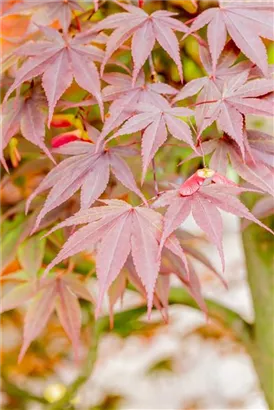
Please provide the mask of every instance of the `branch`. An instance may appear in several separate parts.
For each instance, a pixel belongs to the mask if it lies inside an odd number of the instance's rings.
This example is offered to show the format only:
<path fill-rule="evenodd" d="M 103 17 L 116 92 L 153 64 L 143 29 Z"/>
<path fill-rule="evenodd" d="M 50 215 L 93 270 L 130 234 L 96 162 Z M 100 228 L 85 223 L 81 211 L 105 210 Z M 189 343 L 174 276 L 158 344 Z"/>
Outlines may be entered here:
<path fill-rule="evenodd" d="M 26 390 L 24 390 L 20 388 L 11 382 L 6 376 L 6 375 L 2 374 L 2 380 L 3 384 L 2 388 L 6 393 L 12 397 L 15 397 L 25 401 L 35 401 L 44 404 L 48 404 L 47 400 L 42 397 L 38 396 L 35 395 Z"/>
<path fill-rule="evenodd" d="M 67 405 L 75 396 L 78 390 L 89 378 L 93 370 L 96 361 L 97 355 L 97 350 L 99 338 L 101 332 L 98 329 L 97 323 L 95 323 L 93 330 L 92 344 L 89 349 L 89 352 L 85 361 L 85 364 L 82 372 L 76 379 L 68 388 L 64 396 L 59 400 L 48 406 L 48 410 L 57 410 L 64 409 Z"/>
<path fill-rule="evenodd" d="M 274 328 L 273 324 L 274 308 L 274 286 L 273 263 L 273 239 L 272 235 L 254 223 L 242 232 L 242 237 L 245 255 L 248 281 L 252 297 L 255 318 L 252 335 L 253 337 L 253 343 L 249 351 L 259 378 L 261 386 L 270 409 L 274 409 L 274 396 L 273 392 L 274 382 Z M 242 195 L 243 202 L 247 205 L 249 209 L 253 207 L 257 199 L 257 195 L 249 193 Z M 274 218 L 269 216 L 266 225 L 270 227 L 274 225 Z"/>

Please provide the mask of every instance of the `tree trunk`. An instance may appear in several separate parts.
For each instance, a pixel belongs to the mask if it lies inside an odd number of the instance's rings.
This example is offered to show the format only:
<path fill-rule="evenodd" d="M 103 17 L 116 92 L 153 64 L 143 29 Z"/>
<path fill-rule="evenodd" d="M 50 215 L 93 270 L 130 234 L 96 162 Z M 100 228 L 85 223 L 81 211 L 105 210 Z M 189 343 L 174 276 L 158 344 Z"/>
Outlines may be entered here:
<path fill-rule="evenodd" d="M 253 301 L 254 313 L 255 316 L 252 328 L 252 343 L 249 348 L 260 383 L 270 410 L 274 410 L 274 310 L 274 286 L 273 251 L 273 236 L 265 230 L 252 223 L 243 233 L 242 236 L 246 262 L 248 280 Z M 245 203 L 250 207 L 254 202 L 254 198 L 249 194 L 245 196 Z M 269 226 L 274 223 L 272 218 L 267 225 Z"/>

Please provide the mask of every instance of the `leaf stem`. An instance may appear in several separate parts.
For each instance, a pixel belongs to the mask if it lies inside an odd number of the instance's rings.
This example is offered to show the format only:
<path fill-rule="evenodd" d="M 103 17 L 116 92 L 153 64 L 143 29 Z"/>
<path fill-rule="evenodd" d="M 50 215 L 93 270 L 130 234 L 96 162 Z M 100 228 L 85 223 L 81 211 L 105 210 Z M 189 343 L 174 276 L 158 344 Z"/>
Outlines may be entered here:
<path fill-rule="evenodd" d="M 149 59 L 149 64 L 151 76 L 151 80 L 156 83 L 157 81 L 158 83 L 157 73 L 155 69 L 155 68 L 152 55 L 150 52 Z"/>
<path fill-rule="evenodd" d="M 216 320 L 224 325 L 228 328 L 232 330 L 238 341 L 242 342 L 248 349 L 251 344 L 252 325 L 245 321 L 237 312 L 214 301 L 209 299 L 205 299 L 208 309 L 209 318 Z M 178 304 L 183 304 L 192 308 L 199 309 L 196 303 L 192 297 L 182 288 L 172 288 L 170 292 L 169 301 L 169 305 Z"/>

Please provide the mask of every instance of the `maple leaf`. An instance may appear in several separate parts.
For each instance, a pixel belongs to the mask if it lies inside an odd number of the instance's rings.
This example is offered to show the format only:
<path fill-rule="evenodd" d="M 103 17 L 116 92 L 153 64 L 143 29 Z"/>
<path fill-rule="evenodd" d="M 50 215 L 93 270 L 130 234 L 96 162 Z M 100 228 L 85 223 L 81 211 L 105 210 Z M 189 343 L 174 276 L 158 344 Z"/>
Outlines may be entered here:
<path fill-rule="evenodd" d="M 148 310 L 149 315 L 152 308 L 155 285 L 160 266 L 160 261 L 158 254 L 163 219 L 162 215 L 149 208 L 140 207 L 133 207 L 122 200 L 102 200 L 107 206 L 95 207 L 78 213 L 56 226 L 52 231 L 67 226 L 78 224 L 88 224 L 71 235 L 57 256 L 48 266 L 44 272 L 44 276 L 57 264 L 63 260 L 79 252 L 86 250 L 99 243 L 96 259 L 96 269 L 99 285 L 99 295 L 96 312 L 98 316 L 104 294 L 119 274 L 131 252 L 137 273 L 146 290 Z M 179 257 L 188 271 L 187 264 L 184 252 L 175 236 L 170 236 L 165 243 L 166 247 Z"/>
<path fill-rule="evenodd" d="M 267 195 L 258 200 L 252 209 L 252 212 L 254 216 L 258 219 L 263 219 L 272 216 L 274 213 L 273 200 L 273 196 Z M 242 224 L 241 223 L 242 229 L 246 229 L 250 224 L 252 222 L 245 220 L 244 220 Z"/>
<path fill-rule="evenodd" d="M 197 303 L 202 310 L 207 314 L 207 309 L 201 293 L 201 288 L 198 277 L 191 262 L 192 259 L 198 261 L 207 268 L 220 279 L 224 286 L 227 288 L 227 284 L 213 266 L 206 256 L 188 244 L 189 241 L 197 240 L 197 237 L 179 229 L 176 231 L 176 235 L 180 242 L 187 257 L 188 270 L 185 269 L 185 264 L 182 263 L 181 258 L 174 254 L 166 248 L 163 249 L 160 267 L 160 273 L 156 281 L 153 304 L 160 312 L 165 322 L 168 322 L 168 300 L 170 287 L 171 275 L 175 274 Z M 113 328 L 113 309 L 116 302 L 120 299 L 122 300 L 128 282 L 130 282 L 143 297 L 146 298 L 146 290 L 137 274 L 131 255 L 130 254 L 122 270 L 118 276 L 113 282 L 109 288 L 108 293 L 110 317 L 110 323 Z"/>
<path fill-rule="evenodd" d="M 113 281 L 108 290 L 109 307 L 110 325 L 112 329 L 114 324 L 113 315 L 113 309 L 116 302 L 120 299 L 122 300 L 124 294 L 126 290 L 127 282 L 130 282 L 142 296 L 146 299 L 146 290 L 141 280 L 136 271 L 133 260 L 131 255 L 129 255 L 123 269 L 114 281 Z M 155 289 L 153 299 L 153 304 L 155 308 L 159 310 L 165 322 L 169 321 L 168 320 L 168 303 L 169 283 L 166 282 L 167 276 L 159 274 L 156 280 Z M 165 282 L 167 286 L 163 286 Z"/>
<path fill-rule="evenodd" d="M 2 298 L 1 313 L 15 308 L 28 301 L 30 301 L 24 321 L 24 327 L 23 342 L 18 360 L 20 362 L 32 341 L 42 332 L 55 309 L 61 324 L 65 331 L 73 346 L 76 360 L 78 357 L 78 352 L 81 322 L 81 309 L 78 301 L 78 297 L 94 303 L 94 299 L 85 286 L 73 275 L 67 274 L 60 277 L 48 278 L 39 282 L 32 281 L 16 286 Z"/>
<path fill-rule="evenodd" d="M 204 101 L 204 106 L 202 111 L 196 111 L 195 115 L 198 126 L 199 135 L 198 140 L 202 132 L 216 120 L 219 127 L 236 141 L 244 158 L 245 153 L 243 127 L 244 129 L 244 116 L 248 114 L 268 116 L 273 116 L 273 106 L 271 102 L 262 98 L 258 98 L 274 91 L 274 85 L 272 80 L 268 79 L 258 79 L 247 81 L 249 72 L 250 71 L 246 70 L 239 74 L 232 77 L 220 89 L 212 81 L 207 95 L 203 95 Z"/>
<path fill-rule="evenodd" d="M 160 272 L 156 281 L 153 302 L 154 307 L 159 310 L 165 322 L 168 323 L 168 302 L 170 287 L 171 275 L 175 274 L 187 290 L 197 303 L 200 308 L 207 314 L 207 308 L 201 293 L 201 288 L 198 277 L 190 261 L 188 259 L 188 270 L 187 273 L 180 259 L 175 255 L 166 249 L 164 249 L 163 256 L 160 267 Z M 122 299 L 126 289 L 127 282 L 130 282 L 141 295 L 146 299 L 146 290 L 136 272 L 136 270 L 131 256 L 129 256 L 122 271 L 114 281 L 109 288 L 108 291 L 110 322 L 112 328 L 114 324 L 113 319 L 113 310 L 114 306 L 119 299 Z"/>
<path fill-rule="evenodd" d="M 27 210 L 32 200 L 40 193 L 51 188 L 44 205 L 37 218 L 34 230 L 35 230 L 44 216 L 50 211 L 71 197 L 77 191 L 81 188 L 81 199 L 80 197 L 81 208 L 87 208 L 93 204 L 105 190 L 109 180 L 111 170 L 115 176 L 125 187 L 134 192 L 145 202 L 147 201 L 137 186 L 130 168 L 120 156 L 135 155 L 136 151 L 130 147 L 124 146 L 120 146 L 107 149 L 102 145 L 96 145 L 86 141 L 80 140 L 67 143 L 60 147 L 55 149 L 54 152 L 70 156 L 55 167 L 49 173 L 31 195 L 28 199 L 26 208 Z M 90 138 L 96 141 L 100 133 L 93 127 L 88 127 Z"/>
<path fill-rule="evenodd" d="M 116 128 L 118 127 L 134 113 L 134 107 L 139 103 L 147 103 L 161 107 L 166 107 L 166 101 L 161 94 L 175 95 L 178 91 L 176 89 L 167 84 L 161 83 L 146 83 L 143 71 L 141 71 L 138 76 L 134 88 L 132 85 L 132 78 L 128 75 L 120 73 L 106 73 L 102 79 L 111 85 L 104 88 L 102 92 L 104 102 L 105 101 L 113 101 L 109 109 L 101 134 L 101 138 L 103 138 Z"/>
<path fill-rule="evenodd" d="M 13 85 L 9 89 L 4 99 L 7 100 L 8 96 L 24 82 L 42 74 L 42 83 L 48 102 L 49 109 L 48 118 L 48 127 L 50 124 L 56 103 L 71 84 L 74 78 L 80 87 L 94 95 L 98 103 L 103 117 L 103 104 L 100 89 L 100 78 L 96 67 L 93 61 L 102 61 L 103 51 L 91 45 L 84 45 L 78 34 L 73 37 L 66 35 L 61 35 L 57 30 L 47 27 L 39 26 L 47 41 L 40 41 L 36 42 L 30 41 L 17 49 L 16 53 L 29 58 L 26 61 L 17 72 Z"/>
<path fill-rule="evenodd" d="M 192 263 L 188 259 L 188 267 L 189 271 L 187 276 L 182 263 L 178 263 L 178 258 L 168 252 L 167 263 L 163 263 L 161 268 L 162 275 L 160 275 L 163 283 L 160 283 L 160 288 L 158 292 L 160 293 L 161 297 L 160 301 L 164 306 L 168 305 L 168 292 L 170 285 L 171 279 L 171 275 L 175 275 L 190 294 L 196 302 L 200 309 L 204 312 L 207 317 L 208 313 L 208 310 L 201 291 L 201 285 Z"/>
<path fill-rule="evenodd" d="M 33 0 L 24 0 L 20 3 L 16 4 L 2 15 L 3 17 L 11 15 L 24 14 L 29 11 L 31 14 L 31 19 L 34 23 L 48 25 L 54 21 L 58 20 L 64 32 L 67 32 L 71 21 L 72 10 L 85 11 L 80 4 L 78 4 L 82 2 L 75 0 L 41 0 L 37 1 Z"/>
<path fill-rule="evenodd" d="M 120 135 L 129 134 L 140 131 L 144 131 L 142 135 L 142 156 L 143 164 L 142 183 L 150 163 L 157 151 L 163 144 L 166 140 L 168 135 L 167 130 L 176 138 L 187 143 L 189 145 L 195 150 L 190 129 L 186 123 L 177 117 L 193 116 L 193 111 L 187 108 L 179 107 L 172 108 L 166 100 L 165 106 L 159 107 L 154 105 L 142 103 L 136 105 L 136 111 L 139 112 L 128 119 L 125 123 L 111 138 L 114 138 Z"/>
<path fill-rule="evenodd" d="M 4 150 L 11 138 L 21 130 L 22 136 L 43 150 L 48 157 L 55 163 L 55 161 L 44 142 L 45 134 L 46 110 L 45 112 L 46 105 L 46 101 L 39 88 L 34 88 L 27 95 L 10 99 L 2 105 L 2 134 L 1 149 Z M 3 160 L 3 154 L 1 151 L 1 160 Z"/>
<path fill-rule="evenodd" d="M 175 97 L 172 102 L 173 103 L 177 102 L 194 95 L 204 90 L 202 96 L 210 94 L 210 89 L 211 83 L 215 84 L 219 87 L 222 87 L 225 81 L 228 81 L 231 77 L 239 74 L 246 70 L 251 70 L 252 66 L 249 61 L 245 61 L 235 64 L 238 56 L 229 43 L 228 43 L 223 53 L 220 57 L 214 72 L 211 56 L 208 47 L 201 44 L 199 46 L 199 55 L 204 68 L 208 75 L 206 76 L 195 79 L 188 82 Z M 200 102 L 206 101 L 206 98 L 199 98 L 197 101 L 197 109 Z"/>
<path fill-rule="evenodd" d="M 91 34 L 106 29 L 115 29 L 108 39 L 106 51 L 101 69 L 102 74 L 106 63 L 113 53 L 126 41 L 132 36 L 132 56 L 134 64 L 133 77 L 133 85 L 135 82 L 138 74 L 152 50 L 156 41 L 160 44 L 162 48 L 166 51 L 175 63 L 178 69 L 181 80 L 183 82 L 183 76 L 179 45 L 177 38 L 173 31 L 187 32 L 188 28 L 185 24 L 171 17 L 178 14 L 162 10 L 154 12 L 150 15 L 140 8 L 122 3 L 117 3 L 128 12 L 117 13 L 106 18 L 86 32 Z"/>
<path fill-rule="evenodd" d="M 18 259 L 22 268 L 27 274 L 30 278 L 35 278 L 38 272 L 42 266 L 45 250 L 45 245 L 46 241 L 45 238 L 41 238 L 41 235 L 35 235 L 29 238 L 20 245 L 17 253 Z"/>
<path fill-rule="evenodd" d="M 120 126 L 125 121 L 133 115 L 136 104 L 141 103 L 151 104 L 160 107 L 166 107 L 167 102 L 161 94 L 176 94 L 177 90 L 169 85 L 162 83 L 146 83 L 145 80 L 144 73 L 141 71 L 138 76 L 134 88 L 132 85 L 132 78 L 126 74 L 116 73 L 108 73 L 104 75 L 103 80 L 111 84 L 103 89 L 103 95 L 104 101 L 113 101 L 109 109 L 105 123 L 101 133 L 101 138 L 105 138 L 109 133 Z"/>
<path fill-rule="evenodd" d="M 160 267 L 160 272 L 156 281 L 153 304 L 160 312 L 165 322 L 168 322 L 168 300 L 170 287 L 171 275 L 175 274 L 194 299 L 200 308 L 207 314 L 207 309 L 201 293 L 201 286 L 197 275 L 191 261 L 193 259 L 199 262 L 216 275 L 223 285 L 227 288 L 227 284 L 222 277 L 216 270 L 207 257 L 195 248 L 191 246 L 191 242 L 199 238 L 185 231 L 178 229 L 176 232 L 176 236 L 179 240 L 182 247 L 187 257 L 187 263 L 188 269 L 186 270 L 181 258 L 173 253 L 167 248 L 163 248 Z M 143 297 L 146 298 L 146 290 L 137 274 L 130 254 L 121 272 L 111 285 L 108 291 L 110 318 L 111 327 L 113 327 L 113 309 L 116 302 L 120 299 L 122 300 L 128 282 L 130 282 Z"/>
<path fill-rule="evenodd" d="M 104 74 L 103 80 L 109 84 L 102 91 L 104 101 L 111 101 L 124 98 L 130 96 L 128 95 L 134 96 L 134 100 L 129 101 L 131 104 L 140 102 L 152 104 L 157 105 L 157 102 L 160 106 L 163 100 L 160 94 L 174 95 L 178 92 L 175 88 L 167 84 L 159 82 L 153 83 L 149 83 L 145 81 L 144 71 L 140 71 L 137 78 L 134 86 L 132 86 L 132 77 L 129 75 L 117 72 L 113 72 Z"/>
<path fill-rule="evenodd" d="M 273 137 L 260 131 L 248 130 L 244 132 L 244 144 L 246 151 L 245 159 L 243 159 L 237 144 L 227 136 L 210 140 L 202 143 L 198 148 L 196 153 L 191 154 L 185 161 L 195 158 L 200 155 L 205 155 L 212 154 L 209 163 L 209 167 L 215 170 L 221 174 L 226 175 L 229 163 L 229 159 L 233 168 L 238 174 L 243 179 L 259 189 L 272 195 L 274 194 L 273 178 L 274 150 Z"/>
<path fill-rule="evenodd" d="M 273 162 L 274 150 L 274 141 L 273 136 L 267 134 L 263 132 L 256 130 L 246 130 L 246 137 L 245 141 L 247 148 L 247 150 L 250 154 L 253 160 L 257 163 L 261 163 L 272 167 L 274 166 Z"/>
<path fill-rule="evenodd" d="M 197 225 L 205 232 L 210 240 L 216 245 L 221 258 L 223 270 L 225 265 L 222 243 L 223 230 L 222 219 L 219 210 L 220 209 L 233 214 L 239 217 L 245 218 L 254 222 L 273 233 L 271 230 L 254 217 L 250 211 L 246 208 L 236 196 L 242 192 L 247 190 L 238 186 L 223 176 L 210 169 L 205 168 L 199 170 L 177 188 L 163 194 L 154 202 L 153 207 L 169 206 L 165 215 L 163 232 L 160 245 L 160 252 L 170 234 L 181 225 L 191 212 Z"/>
<path fill-rule="evenodd" d="M 197 17 L 190 28 L 190 33 L 198 30 L 208 24 L 207 36 L 213 64 L 213 70 L 215 71 L 218 59 L 226 43 L 228 33 L 240 50 L 267 75 L 268 67 L 266 49 L 260 37 L 274 40 L 273 23 L 273 4 L 266 7 L 260 3 L 247 4 L 247 2 L 239 1 L 223 1 L 219 1 L 220 7 L 210 8 L 206 10 Z"/>

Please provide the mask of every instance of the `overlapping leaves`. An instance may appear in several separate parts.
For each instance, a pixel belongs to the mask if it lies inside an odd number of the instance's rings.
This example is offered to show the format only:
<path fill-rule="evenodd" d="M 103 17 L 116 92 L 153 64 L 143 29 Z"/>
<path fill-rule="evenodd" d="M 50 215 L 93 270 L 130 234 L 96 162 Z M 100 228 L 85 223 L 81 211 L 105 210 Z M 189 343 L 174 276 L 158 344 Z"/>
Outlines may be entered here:
<path fill-rule="evenodd" d="M 45 125 L 47 113 L 46 112 L 46 100 L 39 88 L 33 88 L 24 96 L 17 98 L 11 98 L 2 106 L 2 145 L 1 149 L 4 150 L 11 138 L 21 130 L 22 135 L 28 140 L 39 147 L 54 161 L 53 157 L 44 142 L 45 134 Z M 1 151 L 1 161 L 5 160 Z"/>
<path fill-rule="evenodd" d="M 260 68 L 265 75 L 267 75 L 268 69 L 267 56 L 265 47 L 260 37 L 274 40 L 273 25 L 273 14 L 274 10 L 273 5 L 265 5 L 260 2 L 253 2 L 249 4 L 243 1 L 235 1 L 219 0 L 219 7 L 214 8 L 210 8 L 202 13 L 196 18 L 191 27 L 191 32 L 195 32 L 204 26 L 208 24 L 207 34 L 209 46 L 213 63 L 213 70 L 215 71 L 218 59 L 226 43 L 228 33 L 236 44 L 248 58 Z"/>
<path fill-rule="evenodd" d="M 99 245 L 96 260 L 96 270 L 99 286 L 99 297 L 97 307 L 97 314 L 99 312 L 104 294 L 119 274 L 129 255 L 131 253 L 137 274 L 146 290 L 149 313 L 152 307 L 155 284 L 160 270 L 159 244 L 162 226 L 162 215 L 147 207 L 133 207 L 122 200 L 103 200 L 108 206 L 95 207 L 85 211 L 81 211 L 74 216 L 59 224 L 53 229 L 82 224 L 88 224 L 72 234 L 55 259 L 50 263 L 45 271 L 45 275 L 57 264 L 63 260 L 77 253 L 88 249 L 98 243 Z M 185 255 L 176 237 L 171 236 L 166 240 L 165 245 L 169 250 L 180 258 L 187 272 L 188 270 Z"/>
<path fill-rule="evenodd" d="M 162 194 L 154 203 L 152 207 L 156 207 L 168 206 L 164 221 L 163 234 L 161 239 L 160 250 L 164 245 L 165 241 L 173 231 L 181 225 L 191 213 L 198 226 L 206 233 L 208 237 L 217 247 L 221 258 L 223 269 L 225 265 L 222 243 L 223 231 L 223 227 L 221 215 L 219 209 L 233 214 L 239 217 L 248 219 L 257 224 L 272 232 L 269 228 L 256 219 L 237 197 L 241 192 L 245 192 L 245 189 L 238 186 L 224 177 L 209 169 L 201 169 L 177 188 Z"/>
<path fill-rule="evenodd" d="M 126 163 L 120 156 L 134 155 L 136 151 L 130 147 L 120 146 L 107 149 L 102 145 L 97 146 L 87 141 L 80 140 L 67 143 L 54 151 L 64 155 L 69 155 L 70 157 L 64 160 L 54 168 L 50 172 L 30 196 L 27 203 L 27 210 L 32 200 L 39 194 L 46 190 L 51 189 L 46 201 L 37 218 L 34 230 L 39 224 L 42 218 L 50 211 L 67 200 L 77 191 L 81 188 L 81 209 L 89 208 L 97 198 L 98 199 L 105 189 L 108 183 L 110 175 L 110 169 L 119 181 L 130 190 L 134 192 L 146 202 L 145 198 L 137 186 L 134 178 L 129 167 Z M 95 128 L 89 126 L 90 136 L 95 142 L 99 133 Z"/>
<path fill-rule="evenodd" d="M 15 81 L 6 94 L 5 99 L 24 82 L 28 81 L 42 74 L 42 85 L 45 91 L 49 107 L 48 124 L 50 124 L 56 104 L 62 95 L 71 84 L 74 78 L 80 86 L 94 95 L 100 107 L 102 117 L 103 115 L 103 106 L 100 89 L 100 81 L 97 69 L 93 61 L 102 61 L 103 53 L 100 49 L 91 45 L 84 45 L 79 35 L 72 37 L 65 34 L 62 36 L 57 30 L 47 27 L 39 27 L 46 40 L 37 42 L 31 41 L 26 43 L 16 51 L 17 54 L 28 58 L 16 74 Z"/>
<path fill-rule="evenodd" d="M 152 50 L 157 40 L 161 46 L 169 55 L 173 60 L 178 68 L 181 80 L 183 81 L 183 76 L 182 67 L 179 49 L 179 43 L 173 31 L 186 32 L 188 28 L 180 21 L 175 19 L 176 13 L 160 10 L 148 15 L 143 9 L 123 3 L 118 3 L 128 12 L 117 13 L 105 19 L 90 30 L 90 34 L 106 29 L 115 29 L 108 40 L 105 54 L 101 70 L 103 72 L 105 64 L 114 52 L 127 40 L 132 36 L 132 57 L 134 62 L 133 81 L 134 86 L 138 74 Z"/>

